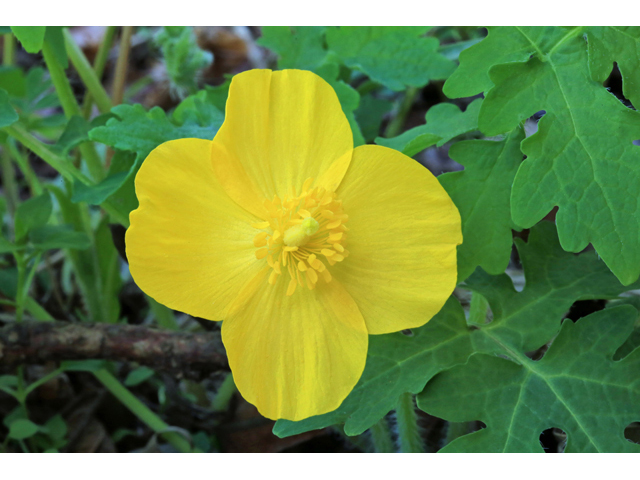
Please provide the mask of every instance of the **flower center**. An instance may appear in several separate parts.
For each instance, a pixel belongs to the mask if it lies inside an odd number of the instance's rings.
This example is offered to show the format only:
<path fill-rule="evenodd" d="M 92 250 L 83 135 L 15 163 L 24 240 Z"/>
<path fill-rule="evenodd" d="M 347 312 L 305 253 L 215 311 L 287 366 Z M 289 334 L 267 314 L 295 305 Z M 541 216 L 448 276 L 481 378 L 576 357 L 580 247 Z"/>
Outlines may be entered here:
<path fill-rule="evenodd" d="M 343 260 L 349 255 L 344 246 L 347 228 L 344 224 L 348 219 L 342 208 L 342 202 L 336 198 L 336 193 L 326 191 L 323 187 L 310 188 L 314 179 L 309 178 L 305 181 L 299 196 L 294 190 L 282 199 L 276 195 L 272 200 L 265 200 L 264 204 L 269 216 L 269 220 L 252 225 L 262 231 L 256 235 L 253 242 L 256 249 L 256 258 L 260 260 L 265 258 L 272 270 L 268 280 L 271 285 L 275 284 L 282 273 L 288 273 L 289 279 L 287 295 L 293 295 L 298 285 L 314 289 L 320 277 L 326 282 L 330 282 L 332 278 L 324 262 L 332 265 Z"/>

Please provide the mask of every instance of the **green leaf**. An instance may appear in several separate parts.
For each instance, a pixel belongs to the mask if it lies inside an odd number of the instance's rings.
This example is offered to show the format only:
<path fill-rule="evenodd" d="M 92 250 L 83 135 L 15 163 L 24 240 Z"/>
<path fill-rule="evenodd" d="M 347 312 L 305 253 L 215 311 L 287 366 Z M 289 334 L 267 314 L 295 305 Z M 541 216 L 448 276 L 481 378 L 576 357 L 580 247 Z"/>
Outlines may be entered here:
<path fill-rule="evenodd" d="M 196 36 L 193 27 L 185 26 L 168 26 L 162 28 L 155 39 L 162 51 L 172 87 L 181 96 L 197 90 L 197 80 L 201 70 L 210 65 L 213 60 L 213 55 L 209 52 L 201 49 L 198 45 Z"/>
<path fill-rule="evenodd" d="M 143 366 L 135 369 L 130 372 L 125 379 L 124 384 L 129 387 L 135 386 L 140 384 L 152 377 L 155 373 L 155 371 L 147 367 Z"/>
<path fill-rule="evenodd" d="M 63 440 L 67 433 L 68 429 L 66 423 L 61 415 L 57 414 L 49 419 L 44 426 L 40 428 L 40 431 L 47 434 L 50 437 L 55 440 Z"/>
<path fill-rule="evenodd" d="M 478 116 L 483 99 L 476 99 L 468 105 L 467 109 L 463 112 L 455 105 L 447 103 L 440 103 L 429 109 L 426 115 L 426 124 L 411 129 L 394 138 L 387 139 L 378 137 L 374 140 L 377 144 L 398 150 L 408 156 L 413 156 L 419 152 L 433 145 L 441 146 L 458 136 L 474 131 L 478 129 Z"/>
<path fill-rule="evenodd" d="M 0 254 L 12 252 L 18 249 L 20 247 L 18 247 L 6 239 L 4 237 L 0 236 Z"/>
<path fill-rule="evenodd" d="M 586 34 L 588 47 L 589 65 L 591 76 L 596 82 L 602 83 L 606 81 L 611 72 L 614 61 L 618 65 L 623 81 L 623 95 L 629 99 L 636 108 L 640 108 L 640 92 L 637 86 L 640 81 L 640 58 L 637 53 L 640 49 L 640 27 L 612 27 L 588 27 Z"/>
<path fill-rule="evenodd" d="M 15 219 L 15 237 L 17 243 L 27 236 L 30 230 L 43 225 L 47 223 L 52 211 L 52 203 L 49 193 L 46 192 L 41 195 L 30 199 L 20 204 L 16 210 Z"/>
<path fill-rule="evenodd" d="M 17 440 L 22 440 L 30 437 L 37 433 L 39 429 L 38 425 L 34 424 L 34 423 L 27 419 L 18 419 L 10 424 L 9 428 L 9 432 L 8 437 Z"/>
<path fill-rule="evenodd" d="M 400 332 L 390 334 L 370 336 L 367 362 L 362 377 L 349 395 L 338 409 L 328 414 L 313 417 L 297 422 L 278 420 L 273 431 L 280 438 L 340 423 L 345 423 L 345 433 L 349 435 L 359 435 L 394 408 L 401 394 L 406 392 L 417 393 L 421 391 L 429 379 L 439 372 L 459 363 L 464 363 L 473 352 L 463 311 L 456 299 L 451 298 L 439 313 L 424 326 L 416 329 L 412 329 L 412 336 L 407 336 Z"/>
<path fill-rule="evenodd" d="M 110 175 L 98 184 L 92 186 L 88 186 L 79 181 L 74 180 L 74 192 L 71 201 L 75 203 L 85 202 L 91 205 L 100 205 L 122 186 L 129 175 L 129 171 L 123 171 Z"/>
<path fill-rule="evenodd" d="M 65 156 L 68 155 L 69 151 L 84 142 L 89 141 L 88 133 L 90 129 L 90 124 L 82 117 L 74 115 L 69 120 L 62 134 L 54 147 Z"/>
<path fill-rule="evenodd" d="M 530 227 L 542 219 L 555 206 L 559 207 L 556 217 L 561 244 L 566 251 L 579 252 L 591 243 L 622 283 L 629 284 L 640 276 L 640 221 L 636 214 L 640 192 L 640 151 L 632 142 L 640 137 L 640 113 L 626 107 L 597 82 L 591 79 L 585 42 L 580 29 L 554 29 L 535 27 L 501 27 L 491 30 L 488 39 L 467 50 L 482 50 L 483 65 L 476 65 L 479 71 L 489 72 L 490 80 L 494 85 L 487 93 L 479 114 L 479 125 L 482 132 L 490 136 L 510 131 L 522 121 L 542 109 L 547 112 L 538 124 L 538 132 L 525 140 L 521 147 L 526 157 L 514 180 L 511 205 L 513 221 L 522 227 Z M 511 59 L 511 63 L 492 65 L 502 57 L 501 50 L 518 52 L 527 59 Z M 493 54 L 484 43 L 494 38 Z M 478 85 L 465 93 L 477 92 Z"/>
<path fill-rule="evenodd" d="M 348 84 L 338 79 L 339 73 L 339 66 L 334 63 L 328 63 L 323 65 L 316 70 L 317 74 L 330 84 L 335 91 L 338 98 L 341 104 L 342 109 L 349 122 L 352 131 L 354 143 L 354 147 L 363 145 L 365 142 L 355 117 L 354 112 L 358 107 L 360 102 L 360 94 Z"/>
<path fill-rule="evenodd" d="M 393 106 L 393 102 L 386 100 L 376 98 L 370 95 L 365 95 L 361 100 L 357 109 L 354 111 L 355 117 L 361 129 L 365 142 L 372 142 L 379 134 L 384 115 L 390 111 Z"/>
<path fill-rule="evenodd" d="M 213 127 L 217 130 L 222 124 L 224 120 L 224 115 L 220 109 L 216 106 L 219 94 L 213 89 L 199 90 L 199 92 L 184 99 L 176 108 L 172 117 L 173 121 L 179 125 L 193 125 L 207 129 Z M 208 134 L 208 129 L 205 133 Z"/>
<path fill-rule="evenodd" d="M 373 80 L 381 83 L 391 89 L 399 91 L 408 86 L 420 87 L 426 85 L 431 79 L 443 79 L 452 73 L 455 67 L 453 63 L 438 52 L 439 43 L 436 38 L 419 36 L 427 31 L 429 27 L 328 27 L 326 36 L 329 49 L 335 52 L 348 67 L 361 70 Z"/>
<path fill-rule="evenodd" d="M 95 372 L 105 368 L 107 363 L 105 360 L 70 360 L 61 362 L 60 367 L 66 371 L 74 371 Z"/>
<path fill-rule="evenodd" d="M 44 250 L 55 249 L 76 249 L 83 250 L 89 248 L 91 244 L 89 237 L 83 232 L 74 231 L 72 226 L 66 225 L 44 225 L 30 230 L 29 237 L 31 242 L 36 249 Z"/>
<path fill-rule="evenodd" d="M 276 26 L 264 26 L 262 30 L 262 36 L 256 43 L 268 48 L 278 54 L 278 69 L 288 69 L 292 68 L 306 70 L 314 70 L 324 63 L 328 53 L 324 46 L 324 34 L 327 27 L 316 26 L 298 27 Z"/>
<path fill-rule="evenodd" d="M 7 93 L 11 96 L 18 97 L 22 97 L 26 95 L 26 76 L 21 68 L 14 66 L 0 66 L 0 89 L 6 90 Z"/>
<path fill-rule="evenodd" d="M 167 141 L 182 138 L 199 138 L 212 140 L 220 126 L 221 122 L 201 126 L 196 123 L 187 122 L 182 125 L 172 123 L 161 108 L 155 107 L 146 112 L 140 104 L 134 105 L 119 105 L 113 108 L 112 112 L 118 118 L 112 118 L 108 120 L 105 126 L 94 128 L 88 133 L 91 140 L 97 141 L 121 150 L 135 152 L 139 157 L 144 158 L 157 146 Z"/>
<path fill-rule="evenodd" d="M 46 27 L 44 26 L 12 26 L 11 29 L 13 33 L 20 42 L 25 50 L 29 53 L 38 53 L 42 48 L 44 42 Z"/>
<path fill-rule="evenodd" d="M 629 335 L 638 314 L 632 306 L 622 306 L 598 312 L 581 319 L 575 324 L 570 321 L 564 322 L 560 333 L 542 359 L 536 362 L 521 354 L 516 356 L 517 363 L 496 356 L 474 355 L 467 364 L 439 374 L 418 397 L 419 406 L 429 413 L 453 422 L 482 420 L 488 428 L 458 438 L 441 450 L 445 452 L 542 452 L 539 439 L 542 430 L 557 426 L 568 434 L 566 452 L 640 452 L 640 446 L 625 439 L 623 434 L 626 426 L 640 417 L 640 384 L 637 373 L 640 369 L 640 348 L 619 362 L 612 361 L 613 354 Z"/>
<path fill-rule="evenodd" d="M 523 156 L 520 150 L 520 143 L 524 138 L 524 129 L 516 128 L 507 139 L 499 142 L 482 140 L 465 141 L 454 144 L 449 151 L 450 158 L 465 166 L 465 171 L 441 174 L 438 179 L 458 208 L 462 221 L 463 243 L 458 248 L 458 282 L 464 281 L 479 265 L 488 273 L 495 275 L 504 272 L 509 262 L 511 254 L 512 237 L 510 215 L 510 199 L 512 183 Z"/>
<path fill-rule="evenodd" d="M 0 88 L 0 128 L 5 127 L 11 125 L 17 121 L 19 117 L 15 110 L 9 102 L 9 97 L 8 93 L 4 90 Z"/>

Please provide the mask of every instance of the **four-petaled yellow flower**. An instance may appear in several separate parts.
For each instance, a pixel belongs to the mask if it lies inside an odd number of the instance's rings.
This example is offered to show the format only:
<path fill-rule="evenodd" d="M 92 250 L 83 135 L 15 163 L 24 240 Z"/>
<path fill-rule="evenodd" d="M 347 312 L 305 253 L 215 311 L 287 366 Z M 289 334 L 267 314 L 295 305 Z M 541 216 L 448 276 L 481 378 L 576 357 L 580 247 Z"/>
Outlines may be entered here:
<path fill-rule="evenodd" d="M 183 139 L 165 142 L 149 154 L 135 180 L 140 207 L 131 214 L 131 225 L 126 236 L 127 254 L 133 279 L 148 295 L 171 308 L 211 320 L 222 320 L 222 337 L 238 390 L 267 418 L 297 420 L 335 410 L 358 382 L 365 366 L 369 334 L 383 334 L 421 326 L 439 311 L 456 285 L 456 247 L 462 240 L 459 213 L 448 195 L 429 171 L 402 153 L 380 146 L 353 147 L 352 132 L 333 88 L 313 72 L 254 70 L 235 75 L 230 87 L 225 121 L 213 140 Z"/>

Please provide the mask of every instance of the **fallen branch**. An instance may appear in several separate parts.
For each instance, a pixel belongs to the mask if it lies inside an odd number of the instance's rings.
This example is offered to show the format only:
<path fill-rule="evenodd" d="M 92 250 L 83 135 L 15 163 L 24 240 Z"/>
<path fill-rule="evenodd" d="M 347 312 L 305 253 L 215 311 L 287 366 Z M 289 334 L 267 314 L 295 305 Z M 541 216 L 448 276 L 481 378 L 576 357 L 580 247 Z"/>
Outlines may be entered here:
<path fill-rule="evenodd" d="M 219 332 L 209 332 L 191 333 L 160 330 L 144 326 L 55 322 L 24 322 L 7 325 L 0 330 L 0 367 L 10 367 L 22 364 L 39 364 L 51 361 L 96 359 L 130 362 L 136 362 L 151 368 L 191 378 L 203 378 L 215 371 L 230 370 Z"/>

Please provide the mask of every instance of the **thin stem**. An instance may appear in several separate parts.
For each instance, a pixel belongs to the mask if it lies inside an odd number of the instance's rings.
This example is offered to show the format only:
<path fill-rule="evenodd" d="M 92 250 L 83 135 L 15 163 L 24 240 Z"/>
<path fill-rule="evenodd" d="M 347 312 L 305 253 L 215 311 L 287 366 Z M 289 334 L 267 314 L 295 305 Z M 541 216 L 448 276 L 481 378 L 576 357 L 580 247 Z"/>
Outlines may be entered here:
<path fill-rule="evenodd" d="M 110 51 L 114 40 L 117 27 L 113 26 L 108 26 L 95 58 L 93 69 L 97 78 L 101 79 L 104 72 Z M 91 109 L 93 100 L 90 93 L 87 92 L 84 99 L 82 108 L 85 119 L 89 119 L 91 115 Z"/>
<path fill-rule="evenodd" d="M 100 112 L 105 113 L 109 112 L 112 107 L 111 99 L 103 87 L 98 77 L 82 51 L 73 39 L 69 31 L 64 29 L 64 37 L 67 53 L 72 63 L 95 102 Z"/>
<path fill-rule="evenodd" d="M 213 411 L 218 412 L 223 412 L 227 410 L 232 397 L 235 392 L 237 392 L 237 388 L 234 381 L 232 373 L 228 373 L 219 388 L 212 402 L 211 407 Z"/>
<path fill-rule="evenodd" d="M 13 140 L 7 141 L 7 148 L 23 174 L 30 188 L 32 196 L 38 196 L 44 192 L 41 182 L 31 167 L 27 158 L 20 151 Z"/>
<path fill-rule="evenodd" d="M 11 159 L 7 150 L 6 146 L 3 146 L 0 156 L 0 171 L 2 175 L 2 182 L 5 193 L 5 197 L 7 201 L 7 209 L 11 218 L 13 218 L 19 201 L 18 190 L 15 180 L 15 173 Z"/>
<path fill-rule="evenodd" d="M 406 90 L 402 103 L 400 105 L 398 113 L 391 121 L 387 127 L 385 133 L 385 138 L 391 138 L 400 134 L 404 125 L 407 116 L 410 111 L 416 96 L 419 90 L 415 87 L 411 87 Z"/>
<path fill-rule="evenodd" d="M 20 404 L 22 410 L 25 418 L 29 418 L 29 414 L 26 402 L 26 398 L 24 384 L 24 369 L 22 365 L 17 367 L 17 376 L 16 398 Z"/>
<path fill-rule="evenodd" d="M 172 310 L 161 304 L 157 302 L 150 297 L 147 297 L 147 300 L 155 318 L 158 324 L 162 327 L 166 329 L 173 330 L 178 330 L 179 326 L 176 321 L 175 316 Z"/>
<path fill-rule="evenodd" d="M 81 112 L 68 79 L 62 66 L 55 55 L 51 46 L 46 40 L 43 45 L 43 56 L 48 69 L 57 94 L 63 108 L 66 117 L 70 118 L 75 115 L 80 116 Z M 83 143 L 79 145 L 82 156 L 92 177 L 98 182 L 105 177 L 105 172 L 104 168 L 93 143 Z"/>
<path fill-rule="evenodd" d="M 166 432 L 169 426 L 120 383 L 117 379 L 106 370 L 103 369 L 93 373 L 97 379 L 123 404 L 142 421 L 154 431 L 158 433 L 170 443 L 179 451 L 185 453 L 191 452 L 191 447 L 186 439 L 181 435 L 175 432 Z"/>
<path fill-rule="evenodd" d="M 59 172 L 62 176 L 71 181 L 75 179 L 86 185 L 92 186 L 96 184 L 76 168 L 66 159 L 57 155 L 50 150 L 47 145 L 41 142 L 27 131 L 20 124 L 16 124 L 3 128 L 7 133 L 28 149 L 32 151 Z M 100 205 L 105 211 L 111 215 L 114 220 L 126 227 L 129 227 L 129 222 L 128 213 L 123 211 L 121 207 L 115 205 L 108 199 Z"/>
<path fill-rule="evenodd" d="M 7 66 L 15 63 L 16 40 L 12 33 L 8 33 L 3 35 L 4 42 L 3 43 L 3 65 Z"/>
<path fill-rule="evenodd" d="M 377 453 L 395 453 L 395 449 L 392 441 L 391 432 L 387 419 L 384 417 L 369 429 L 374 446 Z"/>
<path fill-rule="evenodd" d="M 396 417 L 398 428 L 399 450 L 404 453 L 425 453 L 425 448 L 422 440 L 418 423 L 418 417 L 414 401 L 414 396 L 409 392 L 401 394 L 396 407 Z"/>
<path fill-rule="evenodd" d="M 24 394 L 25 398 L 38 387 L 46 383 L 59 375 L 64 372 L 64 369 L 59 368 L 42 377 L 36 381 L 32 383 L 24 390 Z"/>
<path fill-rule="evenodd" d="M 112 97 L 114 106 L 122 103 L 124 97 L 124 93 L 128 64 L 128 60 L 131 43 L 131 39 L 133 32 L 133 26 L 123 26 L 120 42 L 119 53 L 116 66 Z"/>

